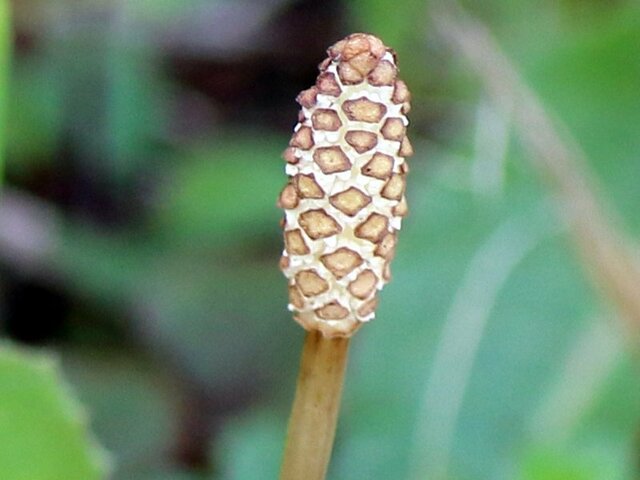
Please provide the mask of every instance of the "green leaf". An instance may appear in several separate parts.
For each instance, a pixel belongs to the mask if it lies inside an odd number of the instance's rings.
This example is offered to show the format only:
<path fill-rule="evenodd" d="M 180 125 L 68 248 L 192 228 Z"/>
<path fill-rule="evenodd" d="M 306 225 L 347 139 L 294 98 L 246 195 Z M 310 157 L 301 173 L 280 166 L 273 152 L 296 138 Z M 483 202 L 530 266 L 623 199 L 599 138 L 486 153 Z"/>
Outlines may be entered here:
<path fill-rule="evenodd" d="M 0 350 L 0 470 L 3 480 L 88 480 L 105 478 L 107 470 L 106 456 L 87 432 L 86 415 L 82 409 L 75 401 L 61 379 L 56 364 L 50 357 L 26 353 L 11 346 L 3 345 Z"/>

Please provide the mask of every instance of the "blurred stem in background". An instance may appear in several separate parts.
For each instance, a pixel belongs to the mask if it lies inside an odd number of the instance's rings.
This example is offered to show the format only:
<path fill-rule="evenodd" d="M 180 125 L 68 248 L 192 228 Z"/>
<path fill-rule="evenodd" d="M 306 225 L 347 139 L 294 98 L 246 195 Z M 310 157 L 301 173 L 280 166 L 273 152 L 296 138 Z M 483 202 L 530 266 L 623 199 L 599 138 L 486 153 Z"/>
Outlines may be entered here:
<path fill-rule="evenodd" d="M 2 182 L 6 145 L 7 141 L 6 134 L 8 89 L 10 65 L 11 47 L 11 26 L 9 0 L 0 0 L 0 185 Z"/>
<path fill-rule="evenodd" d="M 633 348 L 640 344 L 640 298 L 638 287 L 640 283 L 640 264 L 638 260 L 638 245 L 623 233 L 619 216 L 612 206 L 608 205 L 581 149 L 565 128 L 547 112 L 539 99 L 525 84 L 515 68 L 483 24 L 469 15 L 454 1 L 433 8 L 432 16 L 436 31 L 463 58 L 479 77 L 496 106 L 506 115 L 513 115 L 514 126 L 534 166 L 553 189 L 558 201 L 561 213 L 569 222 L 577 248 L 592 279 L 617 309 L 632 337 Z"/>

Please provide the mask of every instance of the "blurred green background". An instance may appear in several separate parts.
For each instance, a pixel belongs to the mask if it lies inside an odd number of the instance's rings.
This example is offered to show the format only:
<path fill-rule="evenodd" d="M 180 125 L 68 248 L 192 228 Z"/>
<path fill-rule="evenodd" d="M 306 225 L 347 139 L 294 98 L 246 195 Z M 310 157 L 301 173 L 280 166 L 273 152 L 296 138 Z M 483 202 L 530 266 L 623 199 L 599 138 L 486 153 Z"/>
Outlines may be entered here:
<path fill-rule="evenodd" d="M 296 93 L 312 84 L 326 47 L 352 31 L 373 32 L 398 51 L 401 74 L 413 92 L 410 134 L 415 150 L 407 192 L 411 213 L 405 222 L 391 282 L 383 292 L 377 318 L 354 338 L 340 422 L 329 479 L 539 480 L 627 480 L 640 478 L 640 368 L 616 315 L 592 287 L 544 180 L 534 171 L 514 134 L 512 120 L 495 108 L 466 64 L 434 32 L 425 1 L 161 0 L 14 0 L 8 14 L 6 0 L 0 0 L 0 24 L 11 22 L 11 36 L 0 34 L 0 92 L 4 169 L 0 216 L 0 479 L 65 480 L 101 478 L 108 469 L 115 480 L 276 479 L 304 333 L 286 311 L 286 282 L 276 267 L 282 245 L 275 199 L 285 180 L 282 152 L 297 118 Z M 488 26 L 529 85 L 578 142 L 630 235 L 640 239 L 640 2 L 628 0 L 489 0 L 465 3 L 470 13 Z M 1 59 L 11 49 L 11 66 Z"/>

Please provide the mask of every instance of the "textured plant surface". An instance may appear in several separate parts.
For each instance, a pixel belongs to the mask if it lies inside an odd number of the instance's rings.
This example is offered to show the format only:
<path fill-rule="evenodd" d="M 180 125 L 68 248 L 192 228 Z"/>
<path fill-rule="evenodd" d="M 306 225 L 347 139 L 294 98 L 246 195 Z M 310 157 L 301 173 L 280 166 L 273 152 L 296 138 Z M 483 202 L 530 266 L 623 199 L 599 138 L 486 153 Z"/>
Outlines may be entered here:
<path fill-rule="evenodd" d="M 289 281 L 289 306 L 298 322 L 307 330 L 319 330 L 326 336 L 349 336 L 363 323 L 373 318 L 378 301 L 377 293 L 390 278 L 390 267 L 402 218 L 407 212 L 405 196 L 406 157 L 412 154 L 412 148 L 406 136 L 407 119 L 405 115 L 409 110 L 409 93 L 404 82 L 398 79 L 394 52 L 375 37 L 365 34 L 354 34 L 330 47 L 327 58 L 321 63 L 316 85 L 300 93 L 297 99 L 302 108 L 289 147 L 284 154 L 289 181 L 280 195 L 279 204 L 285 211 L 284 230 L 285 247 L 281 261 L 282 270 Z"/>

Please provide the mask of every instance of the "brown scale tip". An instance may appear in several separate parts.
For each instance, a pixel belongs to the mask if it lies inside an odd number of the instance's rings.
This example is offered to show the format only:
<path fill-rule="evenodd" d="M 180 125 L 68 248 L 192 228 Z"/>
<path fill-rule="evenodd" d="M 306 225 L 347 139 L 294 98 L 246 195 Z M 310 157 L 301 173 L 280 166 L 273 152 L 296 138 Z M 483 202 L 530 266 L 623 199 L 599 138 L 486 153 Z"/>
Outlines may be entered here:
<path fill-rule="evenodd" d="M 379 60 L 386 53 L 387 49 L 380 39 L 370 34 L 362 33 L 354 33 L 337 42 L 328 49 L 327 53 L 332 59 L 336 59 L 340 58 L 345 61 L 350 61 L 355 58 L 364 53 L 377 57 Z"/>
<path fill-rule="evenodd" d="M 341 80 L 345 84 L 357 84 L 368 78 L 375 85 L 392 85 L 395 78 L 395 67 L 381 60 L 387 51 L 394 53 L 384 45 L 381 40 L 372 35 L 364 33 L 354 33 L 330 47 L 327 51 L 330 59 L 338 62 L 337 70 Z M 319 65 L 322 72 L 327 67 L 329 63 L 325 61 Z"/>

